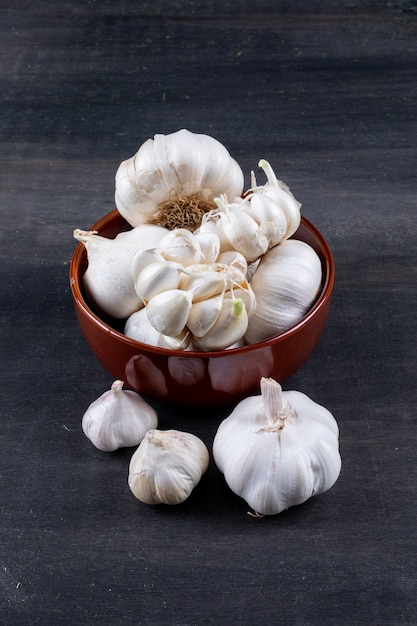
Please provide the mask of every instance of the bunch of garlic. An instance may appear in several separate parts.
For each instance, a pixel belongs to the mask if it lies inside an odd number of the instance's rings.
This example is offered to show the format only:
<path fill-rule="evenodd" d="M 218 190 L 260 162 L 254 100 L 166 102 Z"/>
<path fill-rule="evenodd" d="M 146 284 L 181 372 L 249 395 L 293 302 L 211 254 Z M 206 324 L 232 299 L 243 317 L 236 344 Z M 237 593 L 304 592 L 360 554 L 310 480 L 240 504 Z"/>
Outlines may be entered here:
<path fill-rule="evenodd" d="M 328 410 L 314 402 L 304 394 L 296 391 L 283 392 L 279 383 L 271 379 L 261 378 L 261 395 L 246 398 L 238 404 L 230 415 L 219 426 L 213 442 L 213 455 L 217 466 L 224 475 L 226 481 L 231 490 L 245 500 L 258 515 L 275 515 L 292 506 L 303 503 L 312 496 L 326 492 L 336 481 L 342 468 L 339 450 L 337 422 Z"/>
<path fill-rule="evenodd" d="M 139 394 L 131 390 L 123 390 L 123 381 L 117 380 L 112 383 L 111 388 L 90 404 L 82 418 L 82 429 L 87 438 L 100 450 L 109 452 L 124 447 L 137 446 L 142 440 L 148 430 L 156 427 L 158 422 L 157 413 Z"/>
<path fill-rule="evenodd" d="M 267 176 L 268 182 L 263 186 L 257 186 L 255 175 L 252 171 L 252 189 L 245 193 L 244 197 L 238 197 L 229 202 L 227 194 L 223 193 L 219 198 L 215 198 L 217 208 L 204 214 L 198 233 L 213 233 L 217 234 L 221 243 L 221 251 L 236 250 L 242 254 L 249 263 L 256 261 L 264 255 L 269 249 L 286 240 L 298 229 L 301 218 L 300 209 L 301 205 L 294 197 L 286 185 L 277 179 L 270 164 L 263 159 L 258 163 Z"/>
<path fill-rule="evenodd" d="M 147 433 L 132 457 L 129 465 L 128 484 L 134 496 L 144 503 L 149 504 L 164 504 L 173 505 L 181 503 L 187 499 L 209 466 L 209 452 L 202 440 L 193 434 L 172 429 L 168 430 L 151 429 Z"/>
<path fill-rule="evenodd" d="M 124 332 L 129 337 L 163 347 L 174 347 L 178 349 L 217 350 L 226 348 L 242 339 L 247 329 L 249 318 L 255 310 L 255 301 L 253 292 L 245 276 L 247 267 L 245 259 L 238 253 L 217 255 L 216 235 L 196 235 L 184 229 L 175 229 L 159 241 L 157 248 L 139 251 L 134 257 L 131 268 L 135 289 L 146 311 L 146 323 L 142 325 L 144 317 L 139 311 L 132 314 L 126 322 Z M 209 253 L 204 253 L 199 240 L 206 242 L 210 239 Z M 204 263 L 208 256 L 225 262 Z"/>

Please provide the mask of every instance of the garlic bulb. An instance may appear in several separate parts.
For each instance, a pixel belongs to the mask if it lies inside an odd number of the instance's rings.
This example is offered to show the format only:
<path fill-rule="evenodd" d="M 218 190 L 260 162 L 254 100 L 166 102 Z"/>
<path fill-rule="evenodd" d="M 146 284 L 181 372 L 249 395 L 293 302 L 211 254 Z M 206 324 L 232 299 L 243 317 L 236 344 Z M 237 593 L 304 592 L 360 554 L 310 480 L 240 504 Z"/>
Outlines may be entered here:
<path fill-rule="evenodd" d="M 322 279 L 322 271 L 320 258 L 312 247 L 306 243 L 295 239 L 289 239 L 270 249 L 262 258 L 252 277 L 250 285 L 256 300 L 256 308 L 249 320 L 245 338 L 246 343 L 253 344 L 279 334 L 299 321 L 312 306 L 320 288 Z"/>
<path fill-rule="evenodd" d="M 242 498 L 260 515 L 275 515 L 288 508 L 302 503 L 312 496 L 322 493 L 331 488 L 338 478 L 341 467 L 338 438 L 339 432 L 337 422 L 329 411 L 298 391 L 283 392 L 279 383 L 271 379 L 261 378 L 261 395 L 246 398 L 238 404 L 229 417 L 220 424 L 213 443 L 213 454 L 215 462 L 232 491 Z"/>
<path fill-rule="evenodd" d="M 221 143 L 207 135 L 194 133 L 183 129 L 168 135 L 158 134 L 144 142 L 134 156 L 122 162 L 117 170 L 115 180 L 115 200 L 117 209 L 131 225 L 136 226 L 146 223 L 154 223 L 159 224 L 171 230 L 178 227 L 183 227 L 193 231 L 200 224 L 203 213 L 214 207 L 213 199 L 221 193 L 225 193 L 231 198 L 242 195 L 243 187 L 243 173 L 240 167 Z"/>
<path fill-rule="evenodd" d="M 122 447 L 137 446 L 149 429 L 156 428 L 158 420 L 155 410 L 143 400 L 141 396 L 133 391 L 123 389 L 123 381 L 117 380 L 112 383 L 111 389 L 105 392 L 89 406 L 82 419 L 82 428 L 84 433 L 99 450 L 106 451 L 113 451 Z"/>
<path fill-rule="evenodd" d="M 86 231 L 76 228 L 73 233 L 74 238 L 83 243 L 87 251 L 88 265 L 83 277 L 83 283 L 87 294 L 98 307 L 106 314 L 115 318 L 122 319 L 127 317 L 136 310 L 143 306 L 142 300 L 136 292 L 133 279 L 130 270 L 133 259 L 139 249 L 155 246 L 163 236 L 167 235 L 166 229 L 153 225 L 145 225 L 125 232 L 121 232 L 113 239 L 100 236 L 96 231 Z"/>
<path fill-rule="evenodd" d="M 201 439 L 192 434 L 172 429 L 164 431 L 153 429 L 148 431 L 143 440 L 131 458 L 129 467 L 128 484 L 135 497 L 147 504 L 158 504 L 162 503 L 170 505 L 179 504 L 187 499 L 207 469 L 209 462 L 209 454 L 207 448 Z"/>

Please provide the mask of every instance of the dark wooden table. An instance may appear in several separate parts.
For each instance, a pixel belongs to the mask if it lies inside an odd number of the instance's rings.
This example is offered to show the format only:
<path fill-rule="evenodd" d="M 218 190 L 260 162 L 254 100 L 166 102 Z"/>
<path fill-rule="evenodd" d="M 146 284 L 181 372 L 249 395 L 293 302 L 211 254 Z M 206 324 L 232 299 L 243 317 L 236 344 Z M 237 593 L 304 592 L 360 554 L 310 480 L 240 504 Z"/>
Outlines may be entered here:
<path fill-rule="evenodd" d="M 377 1 L 257 2 L 86 0 L 48 2 L 41 0 L 0 0 L 0 97 L 1 309 L 0 622 L 9 625 L 246 624 L 403 626 L 417 624 L 416 488 L 417 477 L 416 310 L 417 7 L 411 0 L 386 3 Z M 303 204 L 302 213 L 321 230 L 331 245 L 336 265 L 336 281 L 329 321 L 313 357 L 283 387 L 301 390 L 332 411 L 339 424 L 343 467 L 339 480 L 329 492 L 272 518 L 253 519 L 246 504 L 229 492 L 213 462 L 200 486 L 182 506 L 168 508 L 143 506 L 127 489 L 127 470 L 131 449 L 108 455 L 93 448 L 80 430 L 83 411 L 113 382 L 87 348 L 76 321 L 68 283 L 69 262 L 74 249 L 73 228 L 88 228 L 113 208 L 114 175 L 120 161 L 131 156 L 146 138 L 182 128 L 210 134 L 226 145 L 248 175 L 261 157 L 266 158 Z M 161 427 L 179 428 L 199 435 L 210 446 L 217 426 L 228 410 L 175 409 L 151 400 L 159 412 Z"/>

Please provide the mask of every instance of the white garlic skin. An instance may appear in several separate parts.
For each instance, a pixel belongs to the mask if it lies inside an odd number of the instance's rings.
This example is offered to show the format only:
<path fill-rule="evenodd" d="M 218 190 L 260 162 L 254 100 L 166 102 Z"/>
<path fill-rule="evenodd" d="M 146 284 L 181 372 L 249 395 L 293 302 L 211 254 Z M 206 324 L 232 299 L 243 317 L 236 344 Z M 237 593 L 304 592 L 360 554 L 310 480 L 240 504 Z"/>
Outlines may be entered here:
<path fill-rule="evenodd" d="M 102 451 L 111 452 L 123 447 L 137 446 L 142 440 L 148 430 L 156 427 L 158 422 L 157 412 L 147 404 L 139 394 L 133 391 L 123 389 L 123 381 L 116 380 L 112 385 L 111 389 L 105 392 L 89 406 L 82 418 L 82 428 L 85 435 L 93 444 L 97 448 Z"/>
<path fill-rule="evenodd" d="M 244 499 L 255 512 L 261 515 L 275 515 L 331 488 L 338 478 L 341 468 L 338 438 L 339 432 L 337 422 L 327 409 L 311 400 L 307 395 L 297 391 L 282 392 L 281 417 L 274 420 L 266 414 L 262 395 L 245 398 L 220 425 L 213 442 L 213 454 L 215 462 L 232 491 Z"/>
<path fill-rule="evenodd" d="M 135 497 L 145 504 L 162 504 L 173 505 L 185 502 L 209 466 L 209 454 L 206 446 L 199 438 L 192 434 L 172 429 L 163 431 L 163 430 L 152 429 L 146 433 L 145 437 L 133 455 L 129 466 L 128 485 Z"/>
<path fill-rule="evenodd" d="M 314 249 L 307 243 L 293 239 L 289 239 L 270 249 L 263 257 L 253 275 L 250 284 L 256 300 L 256 309 L 249 319 L 248 328 L 244 336 L 246 344 L 253 344 L 277 335 L 300 321 L 313 304 L 318 294 L 322 280 L 322 270 L 320 258 Z"/>

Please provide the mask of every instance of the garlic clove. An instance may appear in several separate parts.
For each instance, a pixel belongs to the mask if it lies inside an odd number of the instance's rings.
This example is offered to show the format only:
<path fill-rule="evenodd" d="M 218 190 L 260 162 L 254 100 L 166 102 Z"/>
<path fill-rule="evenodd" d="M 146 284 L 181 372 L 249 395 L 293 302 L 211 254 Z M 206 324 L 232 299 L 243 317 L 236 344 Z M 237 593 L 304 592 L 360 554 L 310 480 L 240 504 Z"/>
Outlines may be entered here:
<path fill-rule="evenodd" d="M 139 274 L 135 283 L 135 288 L 137 294 L 145 305 L 155 296 L 167 290 L 175 289 L 178 287 L 183 267 L 177 263 L 169 261 L 157 261 L 145 266 Z"/>
<path fill-rule="evenodd" d="M 217 263 L 223 265 L 227 265 L 236 268 L 245 276 L 247 272 L 248 268 L 248 263 L 244 255 L 239 252 L 235 250 L 228 250 L 220 253 L 217 258 Z"/>
<path fill-rule="evenodd" d="M 200 248 L 202 252 L 202 256 L 201 263 L 206 264 L 210 264 L 216 262 L 220 252 L 220 240 L 217 234 L 213 232 L 199 232 L 195 231 L 194 234 L 195 239 L 199 242 Z"/>
<path fill-rule="evenodd" d="M 100 451 L 113 451 L 122 447 L 137 446 L 150 428 L 156 428 L 158 419 L 155 410 L 142 399 L 140 395 L 133 391 L 123 389 L 123 381 L 117 380 L 112 385 L 110 390 L 104 393 L 88 407 L 82 418 L 82 428 L 85 435 Z"/>
<path fill-rule="evenodd" d="M 214 264 L 211 266 L 200 264 L 189 267 L 181 275 L 179 283 L 179 288 L 185 290 L 191 294 L 193 302 L 197 302 L 217 295 L 224 291 L 225 287 L 225 276 L 222 268 Z"/>
<path fill-rule="evenodd" d="M 195 338 L 202 338 L 214 325 L 222 309 L 224 296 L 222 292 L 221 294 L 199 301 L 193 303 L 188 316 L 186 324 L 188 328 Z"/>
<path fill-rule="evenodd" d="M 146 309 L 148 318 L 153 327 L 159 332 L 163 334 L 175 337 L 184 331 L 192 304 L 192 298 L 190 293 L 179 289 L 171 289 L 158 294 L 151 298 L 147 304 Z"/>
<path fill-rule="evenodd" d="M 134 256 L 131 263 L 130 272 L 135 284 L 140 274 L 144 269 L 144 268 L 153 263 L 165 262 L 164 257 L 154 248 L 147 249 L 143 248 L 137 251 Z"/>
<path fill-rule="evenodd" d="M 148 431 L 140 445 L 132 456 L 129 466 L 128 484 L 134 496 L 145 504 L 163 504 L 173 505 L 181 503 L 187 499 L 206 471 L 209 463 L 209 454 L 207 448 L 201 439 L 192 434 L 172 429 L 164 431 L 153 429 Z"/>
<path fill-rule="evenodd" d="M 169 337 L 157 331 L 149 321 L 146 307 L 132 314 L 126 321 L 124 329 L 124 334 L 128 337 L 142 343 L 153 346 L 169 349 L 184 350 L 188 349 L 191 339 L 190 335 L 186 331 L 175 337 Z"/>
<path fill-rule="evenodd" d="M 158 248 L 159 253 L 167 260 L 177 262 L 184 266 L 200 263 L 203 255 L 199 242 L 190 231 L 184 228 L 178 228 L 168 232 L 168 234 L 159 241 Z"/>
<path fill-rule="evenodd" d="M 205 351 L 214 351 L 224 349 L 238 341 L 243 337 L 246 331 L 248 323 L 248 315 L 243 300 L 239 298 L 233 298 L 223 297 L 222 306 L 220 312 L 211 328 L 201 337 L 194 337 L 194 342 L 199 349 Z"/>

